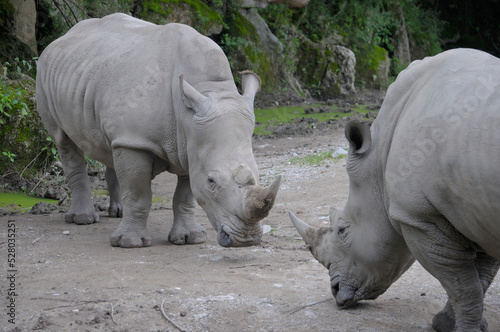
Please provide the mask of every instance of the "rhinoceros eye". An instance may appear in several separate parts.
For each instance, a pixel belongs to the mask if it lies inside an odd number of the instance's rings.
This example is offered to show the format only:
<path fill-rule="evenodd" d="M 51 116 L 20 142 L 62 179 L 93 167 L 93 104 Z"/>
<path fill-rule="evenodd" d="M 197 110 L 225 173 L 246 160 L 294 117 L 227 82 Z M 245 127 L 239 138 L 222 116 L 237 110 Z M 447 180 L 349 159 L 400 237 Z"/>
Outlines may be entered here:
<path fill-rule="evenodd" d="M 216 184 L 215 179 L 213 177 L 209 176 L 208 176 L 207 183 L 208 181 L 208 184 L 210 187 L 214 187 Z"/>
<path fill-rule="evenodd" d="M 346 240 L 348 236 L 349 224 L 345 223 L 345 221 L 339 219 L 339 224 L 337 227 L 337 235 L 340 240 L 345 241 L 347 241 Z"/>

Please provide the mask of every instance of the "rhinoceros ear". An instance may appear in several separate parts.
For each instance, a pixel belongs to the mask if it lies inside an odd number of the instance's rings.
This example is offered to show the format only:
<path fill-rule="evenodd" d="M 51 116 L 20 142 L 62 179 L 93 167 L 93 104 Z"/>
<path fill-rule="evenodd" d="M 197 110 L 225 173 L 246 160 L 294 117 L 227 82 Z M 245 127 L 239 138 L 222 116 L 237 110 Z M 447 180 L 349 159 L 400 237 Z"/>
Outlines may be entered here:
<path fill-rule="evenodd" d="M 261 83 L 259 76 L 249 70 L 240 72 L 241 77 L 242 81 L 242 89 L 243 95 L 250 109 L 253 110 L 254 99 L 256 94 L 260 89 Z"/>
<path fill-rule="evenodd" d="M 350 144 L 350 152 L 357 154 L 362 154 L 366 152 L 370 148 L 371 144 L 371 132 L 370 130 L 371 122 L 362 122 L 358 120 L 351 120 L 346 124 L 345 131 L 345 135 L 348 140 Z"/>
<path fill-rule="evenodd" d="M 335 208 L 336 207 L 331 207 L 329 211 L 330 225 L 333 226 L 337 221 L 339 219 L 343 212 L 343 209 Z"/>
<path fill-rule="evenodd" d="M 187 107 L 195 111 L 199 110 L 201 105 L 210 98 L 204 96 L 199 92 L 192 86 L 184 80 L 184 74 L 180 74 L 179 79 L 180 87 L 182 99 L 186 107 Z"/>

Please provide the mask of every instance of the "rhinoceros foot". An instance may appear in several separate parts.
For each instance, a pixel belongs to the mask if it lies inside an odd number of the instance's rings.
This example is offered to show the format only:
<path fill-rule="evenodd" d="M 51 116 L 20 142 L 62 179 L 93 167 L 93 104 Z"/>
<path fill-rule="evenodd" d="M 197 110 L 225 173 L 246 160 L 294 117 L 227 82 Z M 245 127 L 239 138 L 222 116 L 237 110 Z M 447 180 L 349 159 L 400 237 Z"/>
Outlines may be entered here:
<path fill-rule="evenodd" d="M 433 329 L 439 332 L 450 332 L 454 330 L 455 324 L 455 319 L 453 309 L 448 301 L 443 310 L 442 310 L 433 317 L 432 325 Z M 483 316 L 480 323 L 480 328 L 482 332 L 488 332 L 488 324 L 485 318 Z"/>
<path fill-rule="evenodd" d="M 116 231 L 111 235 L 110 242 L 112 246 L 126 248 L 132 248 L 147 247 L 152 245 L 152 238 L 146 229 L 141 229 L 137 230 L 133 229 L 132 230 L 125 228 L 120 225 Z"/>
<path fill-rule="evenodd" d="M 96 212 L 90 213 L 76 213 L 68 212 L 65 216 L 65 221 L 68 223 L 74 223 L 80 225 L 85 225 L 94 223 L 99 221 L 99 216 Z"/>
<path fill-rule="evenodd" d="M 455 320 L 453 315 L 453 311 L 451 311 L 451 316 L 450 313 L 445 308 L 440 312 L 433 317 L 432 325 L 433 329 L 439 332 L 451 332 L 453 329 L 455 325 Z"/>
<path fill-rule="evenodd" d="M 121 204 L 113 203 L 109 205 L 108 212 L 108 216 L 114 218 L 119 218 L 123 217 L 123 208 Z"/>
<path fill-rule="evenodd" d="M 177 245 L 190 244 L 198 244 L 206 242 L 207 238 L 206 232 L 204 228 L 196 223 L 191 224 L 187 225 L 178 223 L 174 223 L 174 224 L 168 236 L 168 240 L 172 243 Z"/>

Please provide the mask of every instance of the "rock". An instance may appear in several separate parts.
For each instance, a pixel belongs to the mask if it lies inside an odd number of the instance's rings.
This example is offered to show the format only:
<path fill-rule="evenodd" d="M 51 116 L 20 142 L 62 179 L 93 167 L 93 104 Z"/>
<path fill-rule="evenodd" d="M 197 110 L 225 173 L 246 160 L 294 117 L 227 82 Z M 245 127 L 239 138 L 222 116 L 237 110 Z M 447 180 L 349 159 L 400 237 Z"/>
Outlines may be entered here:
<path fill-rule="evenodd" d="M 315 43 L 301 35 L 300 39 L 301 43 L 298 50 L 298 57 L 297 70 L 296 74 L 304 84 L 310 91 L 312 96 L 321 99 L 326 100 L 343 95 L 350 95 L 356 92 L 354 84 L 356 73 L 356 58 L 353 52 L 345 47 L 338 45 L 334 45 L 323 43 Z"/>
<path fill-rule="evenodd" d="M 388 76 L 390 65 L 390 59 L 387 51 L 383 48 L 373 44 L 365 44 L 363 49 L 358 50 L 357 57 L 356 70 L 357 80 L 366 84 L 368 88 L 382 89 L 386 89 L 388 85 Z"/>
<path fill-rule="evenodd" d="M 36 38 L 35 29 L 37 18 L 37 14 L 36 5 L 34 0 L 25 0 L 23 1 L 11 1 L 12 4 L 15 10 L 14 15 L 14 35 L 22 42 L 30 48 L 30 49 L 35 55 L 38 54 L 37 49 L 37 45 Z"/>
<path fill-rule="evenodd" d="M 386 54 L 385 59 L 381 60 L 377 69 L 377 75 L 374 79 L 375 87 L 384 89 L 389 86 L 388 76 L 390 68 L 390 64 L 391 62 L 386 51 Z"/>
<path fill-rule="evenodd" d="M 260 38 L 262 45 L 266 50 L 266 52 L 275 55 L 279 55 L 283 50 L 283 46 L 276 36 L 272 33 L 264 19 L 259 15 L 256 9 L 251 9 L 247 10 L 240 10 L 240 13 L 255 27 L 256 31 Z"/>
<path fill-rule="evenodd" d="M 55 212 L 59 210 L 58 206 L 54 204 L 42 202 L 39 202 L 34 205 L 29 212 L 29 213 L 34 214 L 49 214 Z"/>
<path fill-rule="evenodd" d="M 398 59 L 401 64 L 409 64 L 411 61 L 411 56 L 410 51 L 409 40 L 407 31 L 403 12 L 401 4 L 398 2 L 392 10 L 396 13 L 399 19 L 399 26 L 398 26 L 393 39 L 394 49 L 394 58 Z"/>
<path fill-rule="evenodd" d="M 329 88 L 333 86 L 338 86 L 340 90 L 340 95 L 351 95 L 357 93 L 354 85 L 356 73 L 356 58 L 354 52 L 344 46 L 336 45 L 332 45 L 328 47 L 332 53 L 331 59 L 338 65 L 338 70 L 333 71 L 331 70 L 326 72 L 322 82 L 324 87 Z"/>
<path fill-rule="evenodd" d="M 333 158 L 340 156 L 347 155 L 348 153 L 347 151 L 340 147 L 339 147 L 333 152 L 332 157 Z"/>

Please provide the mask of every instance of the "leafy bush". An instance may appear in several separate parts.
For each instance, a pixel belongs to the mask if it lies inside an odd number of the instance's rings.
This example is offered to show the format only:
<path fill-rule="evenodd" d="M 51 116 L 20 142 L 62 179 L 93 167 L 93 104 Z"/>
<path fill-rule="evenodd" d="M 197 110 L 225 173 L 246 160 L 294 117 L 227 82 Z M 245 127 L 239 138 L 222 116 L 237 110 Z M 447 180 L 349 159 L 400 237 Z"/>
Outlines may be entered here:
<path fill-rule="evenodd" d="M 57 154 L 54 143 L 50 140 L 43 124 L 36 110 L 35 101 L 35 79 L 21 73 L 23 66 L 33 71 L 32 61 L 19 61 L 15 64 L 4 64 L 2 71 L 4 75 L 0 75 L 0 173 L 5 173 L 9 171 L 22 173 L 31 170 L 35 172 L 40 168 L 44 169 L 53 161 Z M 16 68 L 16 72 L 20 78 L 12 80 L 6 76 L 9 68 Z"/>

